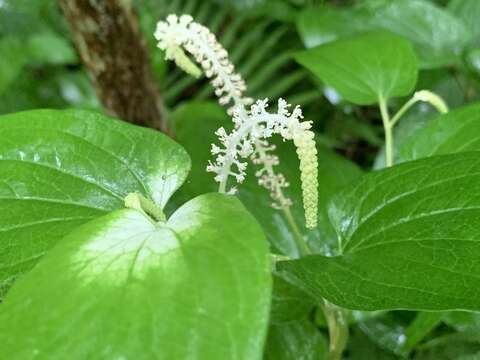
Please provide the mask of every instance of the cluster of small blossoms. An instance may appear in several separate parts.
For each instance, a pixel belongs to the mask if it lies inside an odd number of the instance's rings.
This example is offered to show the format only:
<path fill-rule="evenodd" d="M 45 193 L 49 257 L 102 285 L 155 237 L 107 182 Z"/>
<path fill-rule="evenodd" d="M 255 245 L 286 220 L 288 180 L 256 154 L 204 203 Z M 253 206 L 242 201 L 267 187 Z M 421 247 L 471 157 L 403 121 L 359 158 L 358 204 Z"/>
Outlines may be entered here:
<path fill-rule="evenodd" d="M 276 113 L 267 112 L 268 100 L 259 100 L 252 104 L 252 99 L 244 96 L 246 85 L 241 76 L 234 72 L 234 67 L 229 60 L 227 51 L 218 43 L 214 35 L 205 27 L 194 22 L 191 16 L 185 15 L 179 16 L 169 15 L 166 22 L 158 22 L 155 34 L 159 47 L 166 51 L 166 58 L 175 61 L 177 65 L 190 74 L 197 76 L 199 70 L 184 53 L 183 49 L 190 53 L 203 69 L 207 77 L 212 78 L 211 82 L 221 105 L 228 105 L 228 113 L 233 116 L 235 128 L 229 134 L 223 127 L 215 131 L 221 145 L 212 145 L 211 151 L 216 157 L 214 161 L 208 163 L 207 170 L 216 174 L 214 179 L 220 183 L 219 192 L 235 193 L 236 187 L 227 189 L 228 178 L 233 177 L 237 183 L 242 183 L 246 176 L 247 158 L 260 167 L 256 174 L 260 184 L 270 191 L 275 207 L 282 208 L 291 206 L 291 200 L 285 197 L 282 189 L 289 185 L 283 175 L 274 172 L 273 167 L 279 164 L 279 158 L 271 153 L 275 148 L 267 140 L 275 134 L 282 136 L 284 140 L 292 140 L 297 148 L 300 164 L 303 198 L 307 227 L 315 227 L 317 220 L 317 153 L 310 122 L 301 122 L 302 112 L 298 106 L 290 113 L 288 103 L 281 98 L 278 102 L 278 109 Z"/>
<path fill-rule="evenodd" d="M 194 63 L 187 57 L 183 51 L 184 49 L 193 56 L 197 63 L 200 64 L 206 76 L 211 79 L 211 83 L 215 89 L 215 93 L 222 105 L 229 106 L 229 114 L 233 114 L 233 106 L 239 104 L 248 105 L 252 103 L 252 100 L 243 96 L 246 86 L 245 82 L 241 76 L 234 71 L 234 65 L 229 61 L 228 53 L 216 39 L 215 35 L 210 32 L 209 29 L 200 24 L 193 22 L 193 18 L 189 15 L 183 15 L 179 17 L 175 15 L 169 15 L 164 23 L 163 21 L 158 22 L 154 36 L 158 41 L 158 47 L 166 52 L 166 59 L 173 60 L 181 68 L 188 73 L 196 77 L 200 76 L 200 71 Z"/>
<path fill-rule="evenodd" d="M 317 152 L 314 139 L 314 133 L 310 131 L 311 122 L 307 121 L 301 122 L 303 116 L 301 110 L 297 105 L 290 114 L 288 109 L 290 105 L 283 99 L 279 99 L 277 113 L 271 113 L 267 112 L 268 103 L 267 99 L 255 102 L 247 112 L 235 111 L 234 115 L 235 129 L 229 134 L 221 127 L 217 132 L 222 146 L 212 145 L 212 154 L 217 156 L 215 162 L 209 162 L 207 170 L 216 173 L 215 179 L 219 182 L 225 184 L 229 176 L 234 176 L 239 184 L 245 179 L 247 163 L 243 160 L 250 157 L 255 164 L 263 165 L 261 169 L 256 172 L 260 184 L 270 190 L 277 207 L 289 206 L 291 201 L 285 198 L 281 192 L 288 184 L 283 175 L 268 171 L 279 162 L 278 157 L 269 152 L 275 150 L 274 146 L 270 146 L 267 139 L 278 133 L 286 140 L 292 140 L 296 146 L 300 164 L 303 198 L 307 227 L 315 227 L 317 219 L 317 201 L 318 197 L 317 182 Z"/>
<path fill-rule="evenodd" d="M 282 189 L 288 187 L 289 185 L 282 173 L 274 173 L 273 166 L 279 165 L 279 157 L 271 153 L 276 149 L 275 145 L 269 145 L 267 141 L 263 140 L 264 141 L 257 141 L 255 148 L 255 153 L 250 158 L 253 164 L 262 166 L 261 168 L 255 172 L 255 175 L 258 179 L 258 184 L 269 190 L 273 200 L 272 207 L 277 209 L 281 209 L 292 205 L 292 201 L 283 195 Z"/>

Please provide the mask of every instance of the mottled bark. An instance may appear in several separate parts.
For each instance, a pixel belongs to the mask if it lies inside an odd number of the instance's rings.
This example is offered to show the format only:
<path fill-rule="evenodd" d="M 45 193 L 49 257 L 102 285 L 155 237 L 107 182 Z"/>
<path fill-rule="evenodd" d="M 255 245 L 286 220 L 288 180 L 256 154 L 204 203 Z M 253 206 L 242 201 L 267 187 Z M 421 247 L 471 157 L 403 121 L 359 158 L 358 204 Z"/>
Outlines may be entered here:
<path fill-rule="evenodd" d="M 169 132 L 163 106 L 163 102 L 157 88 L 149 60 L 148 50 L 139 27 L 137 16 L 132 7 L 130 0 L 58 0 L 71 29 L 74 42 L 82 61 L 92 78 L 99 98 L 108 112 L 122 119 L 135 124 L 155 128 L 167 133 Z"/>

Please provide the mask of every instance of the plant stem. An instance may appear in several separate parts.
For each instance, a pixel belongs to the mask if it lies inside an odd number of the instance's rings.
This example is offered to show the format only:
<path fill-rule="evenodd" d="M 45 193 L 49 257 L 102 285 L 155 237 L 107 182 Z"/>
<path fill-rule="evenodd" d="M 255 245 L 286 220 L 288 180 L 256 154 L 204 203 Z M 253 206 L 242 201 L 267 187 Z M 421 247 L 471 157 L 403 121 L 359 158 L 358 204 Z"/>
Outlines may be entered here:
<path fill-rule="evenodd" d="M 386 163 L 386 167 L 391 167 L 393 164 L 393 152 L 394 148 L 393 139 L 393 134 L 392 132 L 393 128 L 388 111 L 387 105 L 385 99 L 381 96 L 379 96 L 379 105 L 385 133 L 385 149 Z"/>
<path fill-rule="evenodd" d="M 328 360 L 341 360 L 343 352 L 346 346 L 348 340 L 349 330 L 346 315 L 346 310 L 336 306 L 330 303 L 325 299 L 322 308 L 328 325 L 330 341 Z"/>
<path fill-rule="evenodd" d="M 409 101 L 404 104 L 392 118 L 390 122 L 391 127 L 393 128 L 393 127 L 398 121 L 416 102 L 421 101 L 413 97 L 409 100 Z"/>
<path fill-rule="evenodd" d="M 285 205 L 282 209 L 285 217 L 293 233 L 297 248 L 300 256 L 304 256 L 310 254 L 311 254 L 311 250 L 308 245 L 306 241 L 294 219 L 289 207 Z"/>
<path fill-rule="evenodd" d="M 340 360 L 347 343 L 349 331 L 348 324 L 346 318 L 346 310 L 329 303 L 326 299 L 322 299 L 324 303 L 320 305 L 324 313 L 327 320 L 330 340 L 328 360 Z M 293 232 L 296 243 L 300 256 L 310 255 L 312 252 L 297 225 L 291 213 L 290 208 L 286 206 L 283 209 L 284 214 Z"/>
<path fill-rule="evenodd" d="M 390 126 L 393 128 L 400 119 L 412 106 L 418 102 L 427 102 L 432 106 L 440 113 L 445 113 L 449 110 L 447 105 L 443 99 L 439 96 L 431 91 L 426 90 L 422 90 L 415 93 L 411 99 L 404 104 L 392 118 L 390 121 Z"/>
<path fill-rule="evenodd" d="M 225 193 L 226 191 L 226 181 L 222 181 L 221 183 L 220 181 L 218 192 L 221 193 Z"/>

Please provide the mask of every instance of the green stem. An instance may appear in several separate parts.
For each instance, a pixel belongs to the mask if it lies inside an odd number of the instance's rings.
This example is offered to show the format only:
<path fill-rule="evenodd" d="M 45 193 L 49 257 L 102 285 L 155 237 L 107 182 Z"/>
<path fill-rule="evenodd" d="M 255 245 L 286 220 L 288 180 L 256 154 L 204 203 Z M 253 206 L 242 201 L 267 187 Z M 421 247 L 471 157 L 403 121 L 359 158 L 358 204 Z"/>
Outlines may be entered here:
<path fill-rule="evenodd" d="M 219 185 L 219 187 L 218 192 L 221 193 L 225 193 L 226 191 L 226 181 L 222 181 Z"/>
<path fill-rule="evenodd" d="M 394 126 L 405 113 L 416 103 L 421 100 L 412 97 L 409 101 L 404 104 L 392 118 L 390 122 L 391 127 L 393 128 Z"/>
<path fill-rule="evenodd" d="M 295 221 L 289 207 L 285 205 L 282 209 L 285 217 L 293 233 L 297 248 L 298 251 L 301 257 L 312 253 L 309 247 Z"/>
<path fill-rule="evenodd" d="M 336 306 L 330 303 L 325 299 L 322 308 L 328 325 L 330 341 L 328 360 L 341 360 L 343 352 L 347 344 L 349 333 L 348 324 L 346 314 L 346 310 Z"/>
<path fill-rule="evenodd" d="M 434 93 L 428 90 L 422 90 L 415 93 L 411 99 L 402 106 L 399 110 L 392 118 L 389 125 L 393 128 L 400 119 L 412 106 L 418 102 L 427 102 L 432 106 L 440 113 L 445 113 L 449 110 L 447 105 L 441 97 Z"/>
<path fill-rule="evenodd" d="M 346 310 L 329 303 L 327 300 L 323 299 L 323 303 L 321 306 L 327 320 L 330 340 L 329 353 L 328 360 L 341 360 L 341 356 L 346 346 L 349 332 L 348 324 L 346 318 Z M 289 225 L 292 229 L 298 250 L 301 256 L 305 256 L 311 254 L 312 252 L 296 223 L 292 215 L 289 207 L 283 207 L 283 211 Z"/>
<path fill-rule="evenodd" d="M 390 168 L 393 164 L 393 152 L 394 148 L 393 139 L 393 129 L 392 122 L 389 115 L 387 105 L 385 100 L 381 95 L 379 98 L 379 105 L 385 133 L 385 146 L 386 166 Z"/>

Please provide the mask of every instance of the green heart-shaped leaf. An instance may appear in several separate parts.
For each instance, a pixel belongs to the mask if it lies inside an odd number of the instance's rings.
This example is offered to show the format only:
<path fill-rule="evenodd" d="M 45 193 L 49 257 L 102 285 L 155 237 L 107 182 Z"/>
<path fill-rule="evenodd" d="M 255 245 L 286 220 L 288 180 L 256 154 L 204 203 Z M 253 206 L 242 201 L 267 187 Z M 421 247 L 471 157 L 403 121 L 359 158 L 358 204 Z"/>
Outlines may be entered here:
<path fill-rule="evenodd" d="M 476 45 L 480 45 L 479 35 L 480 37 L 480 22 L 478 21 L 480 14 L 480 2 L 476 0 L 451 0 L 448 4 L 448 9 L 460 19 L 466 27 L 472 36 L 472 39 Z"/>
<path fill-rule="evenodd" d="M 335 304 L 354 309 L 368 310 L 391 309 L 410 309 L 433 310 L 462 309 L 480 310 L 480 239 L 478 231 L 480 224 L 480 152 L 470 152 L 428 158 L 406 163 L 366 175 L 355 185 L 344 190 L 330 206 L 330 216 L 339 237 L 340 256 L 328 257 L 316 255 L 293 261 L 284 261 L 277 263 L 278 269 L 286 276 L 314 296 L 323 296 Z"/>
<path fill-rule="evenodd" d="M 267 242 L 257 222 L 234 197 L 214 193 L 197 197 L 178 209 L 166 223 L 155 223 L 138 211 L 130 209 L 116 211 L 81 226 L 58 243 L 35 268 L 12 288 L 0 309 L 0 358 L 15 360 L 34 359 L 194 359 L 261 359 L 267 329 L 271 288 L 270 259 Z"/>
<path fill-rule="evenodd" d="M 350 8 L 340 8 L 332 6 L 324 5 L 317 7 L 310 7 L 303 10 L 299 15 L 296 22 L 298 31 L 306 47 L 310 48 L 328 43 L 339 39 L 357 34 L 364 31 L 372 30 L 369 25 L 371 14 L 364 9 Z"/>
<path fill-rule="evenodd" d="M 406 1 L 396 1 L 390 2 L 385 6 L 374 10 L 371 22 L 372 26 L 380 27 L 403 36 L 412 42 L 419 58 L 421 67 L 426 68 L 433 68 L 453 64 L 459 61 L 461 52 L 469 41 L 471 35 L 461 21 L 443 8 L 436 5 L 431 2 L 422 0 L 410 0 Z"/>
<path fill-rule="evenodd" d="M 462 52 L 467 46 L 472 38 L 478 37 L 478 16 L 480 9 L 479 2 L 475 0 L 468 0 L 450 1 L 449 8 L 459 17 L 454 16 L 444 8 L 424 0 L 410 0 L 406 1 L 387 1 L 383 4 L 362 4 L 365 6 L 343 7 L 326 6 L 306 8 L 297 19 L 297 26 L 305 46 L 309 48 L 368 31 L 383 30 L 392 32 L 409 40 L 412 44 L 419 60 L 419 67 L 424 68 L 435 68 L 458 63 L 461 59 Z"/>
<path fill-rule="evenodd" d="M 310 70 L 324 82 L 338 91 L 342 97 L 356 104 L 365 105 L 376 103 L 380 97 L 386 99 L 391 97 L 406 96 L 414 89 L 417 77 L 417 61 L 412 47 L 408 41 L 401 37 L 388 32 L 379 31 L 363 34 L 333 42 L 310 49 L 297 54 L 296 60 Z"/>
<path fill-rule="evenodd" d="M 74 228 L 94 218 L 123 207 L 123 198 L 130 192 L 138 192 L 152 199 L 162 206 L 185 179 L 190 167 L 189 157 L 182 147 L 164 135 L 157 132 L 112 119 L 95 112 L 79 111 L 39 110 L 0 116 L 0 220 L 0 298 L 18 275 L 30 269 L 49 248 Z"/>

